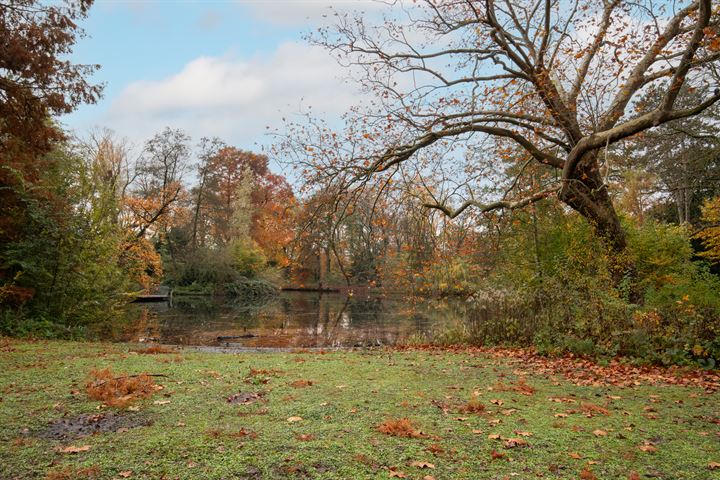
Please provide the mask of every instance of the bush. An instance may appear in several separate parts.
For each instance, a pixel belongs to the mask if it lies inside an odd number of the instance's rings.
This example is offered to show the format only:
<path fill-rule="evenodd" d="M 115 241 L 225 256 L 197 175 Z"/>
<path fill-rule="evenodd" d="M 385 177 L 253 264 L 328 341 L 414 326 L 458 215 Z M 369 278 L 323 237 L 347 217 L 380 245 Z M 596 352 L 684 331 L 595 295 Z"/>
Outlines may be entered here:
<path fill-rule="evenodd" d="M 711 368 L 720 358 L 720 280 L 710 273 L 706 264 L 693 261 L 690 241 L 686 228 L 654 222 L 638 225 L 626 221 L 628 236 L 628 257 L 635 270 L 620 286 L 615 287 L 608 268 L 609 260 L 602 245 L 585 221 L 573 215 L 561 215 L 551 222 L 541 218 L 538 222 L 540 245 L 533 245 L 533 236 L 524 233 L 522 222 L 503 245 L 500 262 L 481 284 L 474 296 L 464 325 L 452 325 L 433 337 L 439 343 L 462 341 L 485 345 L 492 344 L 533 345 L 542 353 L 552 354 L 563 353 L 597 357 L 626 356 L 639 362 L 668 364 L 696 364 Z M 628 291 L 639 292 L 640 303 L 629 302 Z M 528 259 L 528 252 L 540 252 L 539 258 Z"/>
<path fill-rule="evenodd" d="M 259 279 L 253 279 L 241 278 L 230 284 L 226 285 L 226 291 L 228 295 L 244 301 L 252 302 L 270 297 L 276 296 L 279 292 L 278 288 L 265 280 Z"/>
<path fill-rule="evenodd" d="M 209 288 L 213 292 L 223 285 L 233 282 L 240 276 L 233 266 L 233 260 L 228 251 L 223 249 L 198 248 L 171 266 L 174 268 L 166 268 L 166 283 L 173 287 L 187 287 L 204 289 Z"/>

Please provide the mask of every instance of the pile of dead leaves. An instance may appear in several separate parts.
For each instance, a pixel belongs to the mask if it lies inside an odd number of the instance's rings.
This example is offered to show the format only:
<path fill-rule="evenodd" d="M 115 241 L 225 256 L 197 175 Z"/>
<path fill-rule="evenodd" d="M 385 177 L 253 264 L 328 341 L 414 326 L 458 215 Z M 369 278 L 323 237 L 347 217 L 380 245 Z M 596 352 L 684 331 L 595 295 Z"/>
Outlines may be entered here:
<path fill-rule="evenodd" d="M 709 394 L 720 390 L 720 372 L 674 366 L 669 367 L 655 366 L 637 366 L 625 363 L 620 360 L 613 360 L 608 366 L 603 366 L 590 359 L 570 355 L 558 357 L 548 357 L 540 355 L 531 348 L 470 347 L 466 345 L 444 346 L 423 345 L 425 346 L 397 346 L 392 348 L 399 351 L 418 350 L 425 351 L 462 353 L 472 355 L 489 355 L 507 360 L 525 371 L 542 374 L 562 376 L 572 383 L 581 386 L 605 386 L 628 387 L 643 385 L 657 385 L 661 384 L 683 386 L 692 386 L 704 389 Z"/>
<path fill-rule="evenodd" d="M 526 380 L 524 377 L 520 377 L 516 383 L 507 384 L 502 382 L 499 382 L 491 388 L 492 391 L 503 392 L 514 392 L 519 393 L 523 395 L 530 396 L 535 393 L 536 389 L 530 385 L 526 384 Z"/>
<path fill-rule="evenodd" d="M 87 395 L 92 399 L 101 401 L 106 405 L 119 408 L 123 408 L 129 405 L 138 399 L 147 398 L 164 387 L 156 385 L 151 375 L 146 373 L 135 375 L 122 374 L 117 376 L 112 372 L 110 368 L 100 370 L 94 369 L 90 371 L 89 377 L 86 386 Z"/>
<path fill-rule="evenodd" d="M 479 414 L 484 413 L 486 409 L 485 405 L 475 398 L 473 398 L 465 404 L 460 406 L 458 411 L 461 413 L 474 413 Z"/>
<path fill-rule="evenodd" d="M 429 438 L 429 436 L 415 427 L 413 423 L 408 418 L 402 418 L 400 419 L 387 419 L 376 427 L 378 431 L 387 435 L 408 438 Z"/>

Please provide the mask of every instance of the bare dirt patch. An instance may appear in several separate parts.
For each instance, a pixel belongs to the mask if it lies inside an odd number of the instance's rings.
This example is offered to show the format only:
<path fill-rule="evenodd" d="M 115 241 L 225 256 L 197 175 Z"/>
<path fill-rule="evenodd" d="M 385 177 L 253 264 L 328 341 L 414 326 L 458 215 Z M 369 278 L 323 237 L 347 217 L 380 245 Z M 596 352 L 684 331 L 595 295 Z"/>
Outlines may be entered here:
<path fill-rule="evenodd" d="M 242 392 L 236 393 L 226 398 L 227 402 L 233 404 L 249 404 L 264 398 L 265 392 Z"/>

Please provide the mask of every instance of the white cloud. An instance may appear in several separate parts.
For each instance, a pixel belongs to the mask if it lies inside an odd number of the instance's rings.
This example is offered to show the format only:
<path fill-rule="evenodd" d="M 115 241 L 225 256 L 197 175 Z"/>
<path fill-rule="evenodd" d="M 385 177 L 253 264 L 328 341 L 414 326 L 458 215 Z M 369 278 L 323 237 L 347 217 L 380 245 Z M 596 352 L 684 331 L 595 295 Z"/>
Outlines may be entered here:
<path fill-rule="evenodd" d="M 346 72 L 321 48 L 294 42 L 282 43 L 269 58 L 201 57 L 186 64 L 179 72 L 164 79 L 137 81 L 128 85 L 112 103 L 105 118 L 101 123 L 136 142 L 140 142 L 166 126 L 183 128 L 196 139 L 202 136 L 217 136 L 240 147 L 251 148 L 254 141 L 261 140 L 267 126 L 280 127 L 283 118 L 310 106 L 318 113 L 323 112 L 331 117 L 338 116 L 358 101 L 359 95 L 355 88 L 340 80 Z"/>
<path fill-rule="evenodd" d="M 297 24 L 311 24 L 316 25 L 328 23 L 326 19 L 331 18 L 335 12 L 345 12 L 349 11 L 370 12 L 378 11 L 389 8 L 387 4 L 376 0 L 237 0 L 241 5 L 248 7 L 258 19 L 278 24 L 290 25 Z"/>

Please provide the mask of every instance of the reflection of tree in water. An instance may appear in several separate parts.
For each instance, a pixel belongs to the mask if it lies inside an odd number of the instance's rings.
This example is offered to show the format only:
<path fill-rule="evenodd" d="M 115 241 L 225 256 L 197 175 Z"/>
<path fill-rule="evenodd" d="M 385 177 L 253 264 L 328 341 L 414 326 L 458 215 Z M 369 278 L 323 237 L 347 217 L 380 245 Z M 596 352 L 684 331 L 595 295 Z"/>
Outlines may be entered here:
<path fill-rule="evenodd" d="M 168 343 L 242 346 L 251 347 L 306 347 L 353 346 L 391 344 L 417 333 L 429 333 L 433 327 L 464 320 L 468 315 L 468 308 L 464 303 L 445 300 L 432 302 L 421 301 L 413 302 L 401 297 L 351 297 L 335 294 L 293 292 L 280 294 L 274 301 L 252 302 L 241 302 L 209 297 L 185 297 L 171 308 L 157 313 L 159 319 L 158 338 Z"/>
<path fill-rule="evenodd" d="M 173 308 L 182 313 L 196 313 L 213 314 L 218 311 L 220 306 L 213 296 L 175 296 L 173 299 Z"/>

